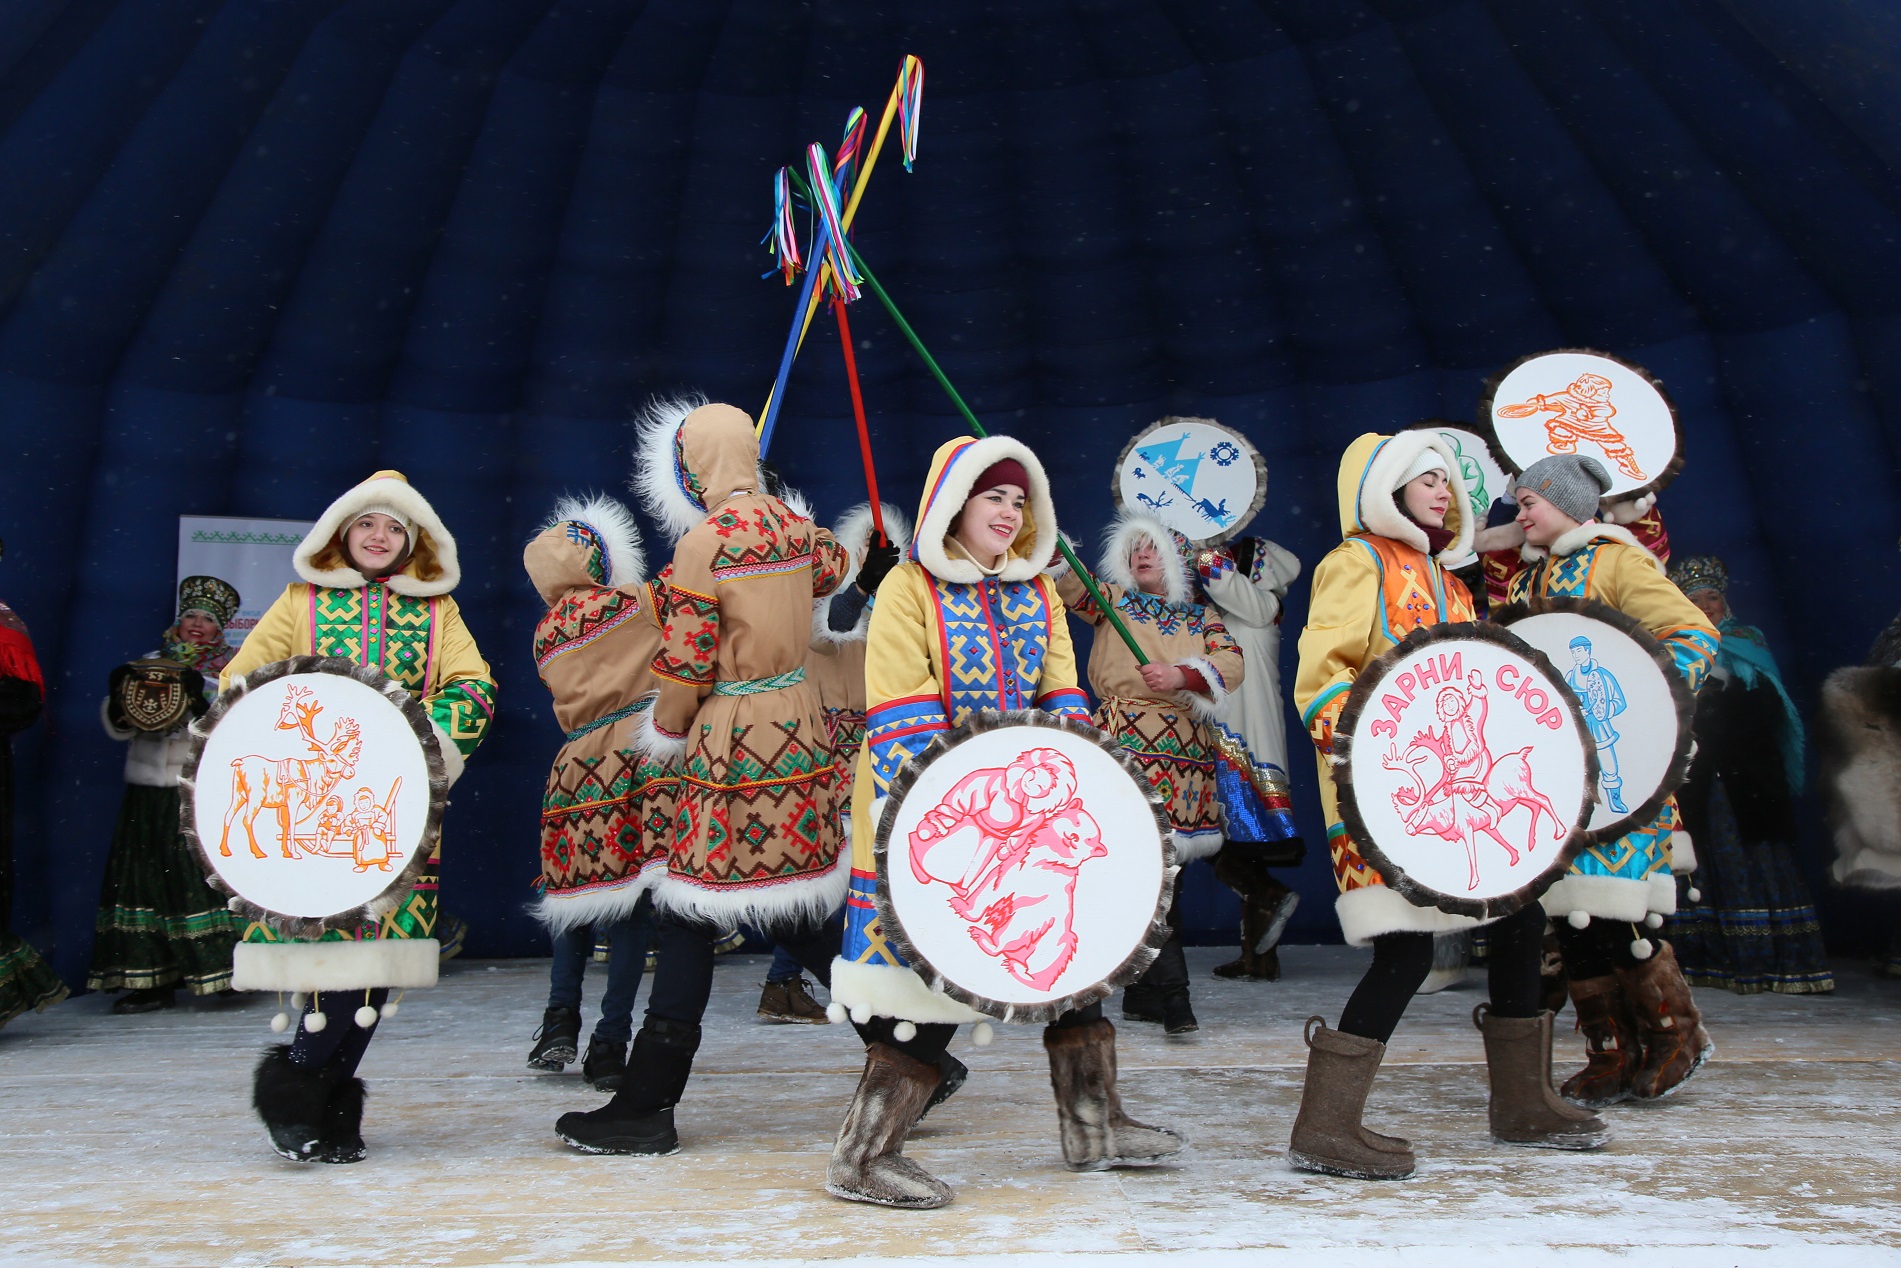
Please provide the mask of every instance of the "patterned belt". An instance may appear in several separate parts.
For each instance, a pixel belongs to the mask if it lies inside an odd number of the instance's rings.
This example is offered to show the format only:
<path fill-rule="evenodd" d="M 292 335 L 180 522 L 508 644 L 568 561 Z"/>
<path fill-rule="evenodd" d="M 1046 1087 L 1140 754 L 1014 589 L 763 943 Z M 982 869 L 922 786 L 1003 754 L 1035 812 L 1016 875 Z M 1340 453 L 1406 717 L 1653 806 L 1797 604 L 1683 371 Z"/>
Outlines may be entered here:
<path fill-rule="evenodd" d="M 730 681 L 721 680 L 715 682 L 712 689 L 713 694 L 725 696 L 744 696 L 766 693 L 791 687 L 806 680 L 805 668 L 801 666 L 780 674 L 758 679 Z"/>
<path fill-rule="evenodd" d="M 652 704 L 652 697 L 644 696 L 633 704 L 605 715 L 567 733 L 566 740 L 572 742 L 592 732 L 644 711 Z"/>

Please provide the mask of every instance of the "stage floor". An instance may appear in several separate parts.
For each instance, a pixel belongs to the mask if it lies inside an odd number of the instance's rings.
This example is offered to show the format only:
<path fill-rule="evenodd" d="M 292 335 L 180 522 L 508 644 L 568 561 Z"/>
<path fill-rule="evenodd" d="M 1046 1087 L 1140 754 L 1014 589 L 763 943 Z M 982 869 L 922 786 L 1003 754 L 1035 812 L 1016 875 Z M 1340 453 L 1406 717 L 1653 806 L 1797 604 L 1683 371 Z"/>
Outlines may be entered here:
<path fill-rule="evenodd" d="M 439 989 L 410 993 L 367 1056 L 369 1159 L 355 1166 L 293 1165 L 274 1158 L 248 1105 L 250 1070 L 277 1004 L 266 996 L 121 1019 L 95 994 L 0 1030 L 0 1260 L 129 1264 L 475 1264 L 983 1257 L 992 1264 L 1032 1265 L 1121 1252 L 1132 1265 L 1288 1262 L 1334 1247 L 1328 1263 L 1525 1263 L 1522 1247 L 1562 1248 L 1562 1262 L 1665 1261 L 1674 1267 L 1759 1260 L 1821 1264 L 1901 1260 L 1901 984 L 1842 961 L 1833 997 L 1700 995 L 1718 1055 L 1680 1095 L 1661 1104 L 1608 1111 L 1618 1138 L 1602 1153 L 1570 1154 L 1495 1146 L 1486 1135 L 1482 1049 L 1469 1017 L 1483 990 L 1474 983 L 1419 1000 L 1395 1040 L 1368 1121 L 1413 1139 L 1422 1163 L 1411 1181 L 1377 1184 L 1295 1174 L 1283 1159 L 1305 1065 L 1300 1023 L 1313 1012 L 1335 1016 L 1365 956 L 1347 948 L 1284 948 L 1286 981 L 1241 985 L 1210 978 L 1222 950 L 1191 949 L 1201 1034 L 1169 1041 L 1153 1025 L 1119 1024 L 1122 1092 L 1133 1115 L 1181 1129 L 1191 1144 L 1176 1167 L 1080 1176 L 1064 1171 L 1038 1029 L 1000 1026 L 996 1044 L 977 1049 L 962 1031 L 953 1050 L 973 1068 L 969 1084 L 925 1123 L 908 1151 L 959 1191 L 946 1210 L 903 1213 L 836 1201 L 821 1190 L 824 1162 L 862 1061 L 848 1026 L 769 1026 L 752 1016 L 765 963 L 754 956 L 722 960 L 697 1072 L 677 1115 L 684 1151 L 665 1160 L 579 1156 L 553 1136 L 556 1115 L 600 1102 L 578 1077 L 530 1074 L 522 1065 L 546 995 L 546 961 L 452 962 Z M 1561 1017 L 1560 1070 L 1582 1060 L 1568 1012 Z M 588 1020 L 603 972 L 591 965 Z"/>

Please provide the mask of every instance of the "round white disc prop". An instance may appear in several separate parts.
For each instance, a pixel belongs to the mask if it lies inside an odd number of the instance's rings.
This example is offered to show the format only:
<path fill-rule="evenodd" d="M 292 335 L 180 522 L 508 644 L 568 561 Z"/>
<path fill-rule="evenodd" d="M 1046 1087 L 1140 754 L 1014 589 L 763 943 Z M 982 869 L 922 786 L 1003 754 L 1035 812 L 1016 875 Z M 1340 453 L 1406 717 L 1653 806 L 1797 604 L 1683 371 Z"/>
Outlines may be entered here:
<path fill-rule="evenodd" d="M 240 899 L 243 909 L 288 933 L 300 934 L 381 917 L 392 898 L 406 893 L 436 844 L 446 784 L 442 758 L 427 717 L 402 686 L 375 670 L 328 658 L 300 657 L 261 668 L 223 697 L 194 729 L 193 749 L 182 780 L 181 826 L 196 845 L 213 883 Z"/>
<path fill-rule="evenodd" d="M 1238 432 L 1211 419 L 1171 416 L 1158 421 L 1131 440 L 1117 461 L 1112 492 L 1117 508 L 1148 513 L 1195 544 L 1226 542 L 1246 527 L 1264 503 L 1267 481 L 1266 464 L 1252 444 Z"/>
<path fill-rule="evenodd" d="M 1481 421 L 1492 430 L 1496 455 L 1518 473 L 1548 455 L 1578 453 L 1601 461 L 1614 482 L 1606 497 L 1624 498 L 1659 489 L 1670 482 L 1682 465 L 1682 437 L 1674 407 L 1654 380 L 1642 369 L 1601 353 L 1581 350 L 1562 350 L 1538 354 L 1512 365 L 1494 382 L 1481 406 Z"/>
<path fill-rule="evenodd" d="M 931 984 L 976 1010 L 1004 1020 L 1045 1021 L 1096 1000 L 1144 972 L 1167 937 L 1166 915 L 1176 864 L 1159 801 L 1112 740 L 1089 726 L 1026 710 L 1003 714 L 987 712 L 941 737 L 900 772 L 878 828 L 878 914 L 888 937 Z"/>
<path fill-rule="evenodd" d="M 1544 656 L 1497 626 L 1461 622 L 1422 628 L 1379 658 L 1357 680 L 1339 722 L 1335 765 L 1343 821 L 1349 833 L 1386 881 L 1416 904 L 1474 916 L 1504 916 L 1533 900 L 1562 875 L 1586 840 L 1577 827 L 1588 813 L 1595 780 L 1595 752 L 1574 699 Z"/>
<path fill-rule="evenodd" d="M 1694 719 L 1694 698 L 1663 647 L 1633 619 L 1599 602 L 1571 599 L 1541 599 L 1533 610 L 1514 604 L 1494 618 L 1549 658 L 1577 699 L 1597 750 L 1599 776 L 1587 832 L 1593 841 L 1611 840 L 1652 819 L 1680 784 L 1688 766 Z"/>

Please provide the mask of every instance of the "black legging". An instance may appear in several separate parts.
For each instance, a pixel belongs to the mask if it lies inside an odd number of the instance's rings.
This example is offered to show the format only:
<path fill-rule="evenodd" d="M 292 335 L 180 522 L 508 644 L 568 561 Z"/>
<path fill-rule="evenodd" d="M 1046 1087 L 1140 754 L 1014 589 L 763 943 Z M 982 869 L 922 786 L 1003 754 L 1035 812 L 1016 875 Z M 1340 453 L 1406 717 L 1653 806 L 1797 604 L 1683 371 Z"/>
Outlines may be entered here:
<path fill-rule="evenodd" d="M 312 1033 L 299 1017 L 296 1034 L 290 1046 L 290 1061 L 297 1066 L 312 1069 L 330 1067 L 346 1078 L 354 1074 L 376 1029 L 376 1023 L 367 1028 L 356 1025 L 355 1012 L 366 1004 L 379 1012 L 390 994 L 386 987 L 366 991 L 359 989 L 321 992 L 311 995 L 305 1003 L 304 1017 L 318 1011 L 327 1019 L 324 1029 Z"/>
<path fill-rule="evenodd" d="M 1566 977 L 1572 981 L 1611 976 L 1616 968 L 1633 969 L 1640 963 L 1631 951 L 1631 944 L 1645 934 L 1629 922 L 1594 919 L 1582 930 L 1574 928 L 1566 921 L 1555 922 Z"/>
<path fill-rule="evenodd" d="M 1410 1002 L 1432 969 L 1433 935 L 1421 932 L 1401 932 L 1375 936 L 1373 959 L 1340 1016 L 1339 1030 L 1384 1043 L 1389 1040 Z M 1489 939 L 1488 976 L 1491 1012 L 1503 1017 L 1533 1017 L 1540 1011 L 1540 966 L 1546 918 L 1540 905 L 1533 903 L 1485 927 Z"/>

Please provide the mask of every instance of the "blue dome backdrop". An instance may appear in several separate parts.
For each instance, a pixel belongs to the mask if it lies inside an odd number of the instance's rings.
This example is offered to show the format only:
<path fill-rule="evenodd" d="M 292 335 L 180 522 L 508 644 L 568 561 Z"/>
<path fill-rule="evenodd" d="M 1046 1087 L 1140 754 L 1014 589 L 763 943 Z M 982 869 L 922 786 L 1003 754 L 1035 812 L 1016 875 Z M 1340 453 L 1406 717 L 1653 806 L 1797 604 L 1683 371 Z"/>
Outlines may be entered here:
<path fill-rule="evenodd" d="M 1901 598 L 1901 9 L 1881 0 L 940 0 L 873 5 L 814 0 L 6 0 L 0 7 L 0 591 L 32 628 L 49 680 L 47 720 L 16 739 L 17 929 L 82 982 L 124 757 L 96 720 L 108 669 L 147 650 L 170 619 L 177 515 L 309 517 L 379 466 L 403 470 L 457 534 L 465 574 L 457 597 L 500 682 L 500 717 L 446 816 L 443 895 L 479 955 L 545 954 L 529 917 L 540 791 L 559 736 L 528 652 L 539 609 L 519 549 L 560 492 L 623 485 L 633 409 L 654 392 L 693 388 L 759 410 L 794 306 L 762 248 L 774 171 L 815 139 L 832 149 L 851 105 L 880 110 L 904 52 L 928 68 L 915 173 L 887 149 L 857 222 L 856 243 L 989 427 L 1023 437 L 1046 459 L 1065 527 L 1091 541 L 1110 516 L 1109 465 L 1133 431 L 1167 412 L 1212 416 L 1249 434 L 1270 463 L 1270 499 L 1254 526 L 1313 564 L 1338 540 L 1333 472 L 1348 439 L 1431 416 L 1470 419 L 1486 378 L 1526 352 L 1567 345 L 1614 351 L 1659 376 L 1682 414 L 1690 461 L 1662 499 L 1676 552 L 1724 555 L 1739 616 L 1764 627 L 1805 713 L 1830 668 L 1860 659 Z M 852 315 L 884 492 L 912 507 L 931 450 L 961 423 L 870 297 Z M 793 376 L 772 456 L 827 520 L 864 495 L 835 332 L 822 315 Z M 1294 727 L 1292 774 L 1309 852 L 1293 941 L 1337 939 L 1311 760 Z M 1233 901 L 1204 874 L 1186 920 L 1204 941 L 1232 939 Z M 1865 916 L 1822 894 L 1837 946 L 1851 945 Z M 1805 843 L 1817 888 L 1827 840 L 1811 797 Z M 1303 579 L 1286 612 L 1288 681 L 1306 600 Z"/>

